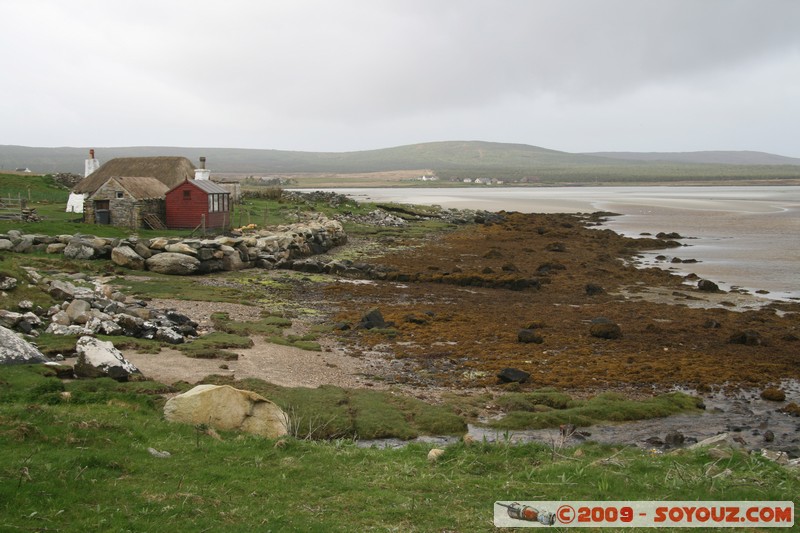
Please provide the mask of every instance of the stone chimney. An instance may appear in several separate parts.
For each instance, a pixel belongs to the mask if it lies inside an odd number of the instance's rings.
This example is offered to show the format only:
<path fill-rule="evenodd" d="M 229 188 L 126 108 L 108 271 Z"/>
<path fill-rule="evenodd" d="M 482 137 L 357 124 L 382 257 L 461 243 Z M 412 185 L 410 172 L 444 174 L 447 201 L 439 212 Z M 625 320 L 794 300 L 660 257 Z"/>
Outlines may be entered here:
<path fill-rule="evenodd" d="M 195 180 L 210 180 L 210 170 L 206 168 L 206 157 L 202 155 L 199 159 L 200 163 L 200 168 L 195 169 Z"/>
<path fill-rule="evenodd" d="M 84 177 L 88 176 L 95 171 L 100 167 L 100 163 L 95 157 L 95 153 L 94 149 L 89 149 L 89 158 L 85 160 L 85 172 Z"/>

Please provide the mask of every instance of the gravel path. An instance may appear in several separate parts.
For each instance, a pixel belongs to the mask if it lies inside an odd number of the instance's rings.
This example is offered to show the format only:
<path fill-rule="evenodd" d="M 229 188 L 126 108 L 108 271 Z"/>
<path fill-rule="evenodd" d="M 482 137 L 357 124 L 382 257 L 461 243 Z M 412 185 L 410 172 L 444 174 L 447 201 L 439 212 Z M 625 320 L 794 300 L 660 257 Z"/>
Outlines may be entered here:
<path fill-rule="evenodd" d="M 326 384 L 348 387 L 380 386 L 362 375 L 371 363 L 367 359 L 348 356 L 339 346 L 329 340 L 321 339 L 322 352 L 310 351 L 266 342 L 258 336 L 253 336 L 254 346 L 248 349 L 232 350 L 240 355 L 237 361 L 225 361 L 214 359 L 190 359 L 178 350 L 164 348 L 157 354 L 145 354 L 125 349 L 124 356 L 141 370 L 146 377 L 165 383 L 184 381 L 194 384 L 210 374 L 230 375 L 237 379 L 258 378 L 279 385 L 291 387 L 301 386 L 314 388 Z M 202 330 L 212 326 L 209 317 L 212 312 L 227 312 L 232 319 L 240 321 L 257 320 L 261 314 L 258 307 L 240 304 L 158 299 L 154 299 L 148 303 L 153 308 L 172 309 L 189 317 L 200 324 Z M 294 324 L 293 329 L 302 328 L 302 324 Z"/>

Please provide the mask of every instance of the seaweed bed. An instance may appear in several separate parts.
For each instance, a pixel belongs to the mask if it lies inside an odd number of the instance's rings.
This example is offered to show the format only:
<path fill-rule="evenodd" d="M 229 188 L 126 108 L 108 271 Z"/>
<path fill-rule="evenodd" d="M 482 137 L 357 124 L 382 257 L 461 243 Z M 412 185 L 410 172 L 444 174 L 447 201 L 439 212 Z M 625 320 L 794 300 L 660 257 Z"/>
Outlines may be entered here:
<path fill-rule="evenodd" d="M 352 327 L 338 332 L 339 339 L 350 347 L 351 353 L 379 352 L 394 361 L 374 377 L 392 383 L 460 388 L 495 386 L 499 370 L 510 366 L 530 373 L 531 378 L 521 389 L 552 386 L 571 390 L 649 392 L 680 386 L 701 391 L 725 387 L 750 388 L 800 377 L 800 304 L 783 302 L 743 311 L 724 304 L 705 308 L 691 308 L 680 301 L 710 294 L 687 286 L 684 279 L 657 268 L 638 268 L 633 264 L 637 251 L 681 244 L 652 238 L 632 239 L 596 227 L 599 215 L 535 214 L 505 213 L 499 220 L 435 234 L 420 241 L 393 241 L 394 250 L 368 260 L 382 275 L 371 283 L 343 283 L 335 281 L 309 284 L 303 297 L 312 300 Z M 629 294 L 657 287 L 674 291 L 674 301 L 668 303 L 636 298 Z M 376 307 L 390 325 L 369 330 L 356 326 L 363 315 Z M 600 339 L 589 332 L 595 324 L 617 323 L 621 337 Z M 528 329 L 528 342 L 519 342 L 520 329 Z"/>

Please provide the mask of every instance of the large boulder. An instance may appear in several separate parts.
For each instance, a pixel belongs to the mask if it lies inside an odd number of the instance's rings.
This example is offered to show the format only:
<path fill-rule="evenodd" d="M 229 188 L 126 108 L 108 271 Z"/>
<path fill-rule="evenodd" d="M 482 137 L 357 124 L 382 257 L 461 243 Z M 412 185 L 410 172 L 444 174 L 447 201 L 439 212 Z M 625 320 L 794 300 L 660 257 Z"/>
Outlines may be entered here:
<path fill-rule="evenodd" d="M 192 424 L 207 424 L 219 430 L 236 430 L 261 435 L 268 438 L 275 438 L 288 433 L 288 418 L 281 408 L 272 402 L 253 392 L 236 389 L 227 385 L 198 385 L 192 389 L 168 400 L 164 408 L 164 415 L 168 421 Z"/>
<path fill-rule="evenodd" d="M 57 280 L 53 280 L 47 292 L 56 300 L 74 300 L 77 289 L 73 284 L 67 281 Z"/>
<path fill-rule="evenodd" d="M 175 275 L 188 275 L 196 273 L 200 267 L 200 261 L 196 258 L 189 255 L 177 253 L 166 252 L 154 255 L 146 260 L 146 265 L 149 270 L 162 274 Z"/>
<path fill-rule="evenodd" d="M 76 342 L 76 350 L 78 357 L 74 370 L 76 376 L 93 378 L 98 377 L 110 377 L 118 381 L 127 381 L 132 377 L 141 376 L 141 372 L 131 363 L 125 359 L 120 351 L 114 347 L 113 343 L 99 340 L 88 336 L 83 336 Z"/>
<path fill-rule="evenodd" d="M 0 290 L 4 291 L 13 289 L 17 287 L 18 281 L 16 278 L 9 276 L 0 273 Z"/>
<path fill-rule="evenodd" d="M 65 258 L 79 260 L 86 260 L 95 258 L 100 255 L 95 247 L 88 241 L 78 238 L 73 238 L 66 246 L 63 251 Z"/>
<path fill-rule="evenodd" d="M 0 365 L 44 363 L 48 359 L 35 347 L 7 328 L 0 326 Z"/>
<path fill-rule="evenodd" d="M 87 300 L 76 299 L 69 303 L 65 311 L 69 319 L 70 323 L 77 324 L 84 324 L 88 322 L 91 317 L 91 305 Z"/>
<path fill-rule="evenodd" d="M 513 368 L 503 368 L 497 375 L 499 380 L 504 383 L 526 383 L 530 378 L 530 374 L 527 372 L 519 369 Z"/>
<path fill-rule="evenodd" d="M 590 330 L 590 335 L 597 338 L 610 339 L 620 339 L 623 335 L 620 326 L 617 324 L 609 322 L 599 322 L 591 325 Z"/>
<path fill-rule="evenodd" d="M 112 249 L 111 256 L 111 261 L 120 266 L 133 270 L 145 270 L 145 259 L 141 256 L 132 248 L 128 246 L 119 246 Z"/>

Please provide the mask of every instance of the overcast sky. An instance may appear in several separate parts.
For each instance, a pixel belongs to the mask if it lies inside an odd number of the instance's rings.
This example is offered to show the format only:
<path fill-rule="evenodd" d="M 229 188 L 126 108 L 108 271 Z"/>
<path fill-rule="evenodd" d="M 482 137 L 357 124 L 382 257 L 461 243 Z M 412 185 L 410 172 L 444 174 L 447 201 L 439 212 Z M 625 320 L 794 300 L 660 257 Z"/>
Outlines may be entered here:
<path fill-rule="evenodd" d="M 761 150 L 800 158 L 800 0 L 286 0 L 166 1 L 0 0 L 0 96 L 0 143 L 33 146 L 118 146 L 151 145 L 260 148 L 317 151 L 350 151 L 442 140 L 478 140 L 523 143 L 572 152 L 628 151 Z"/>

